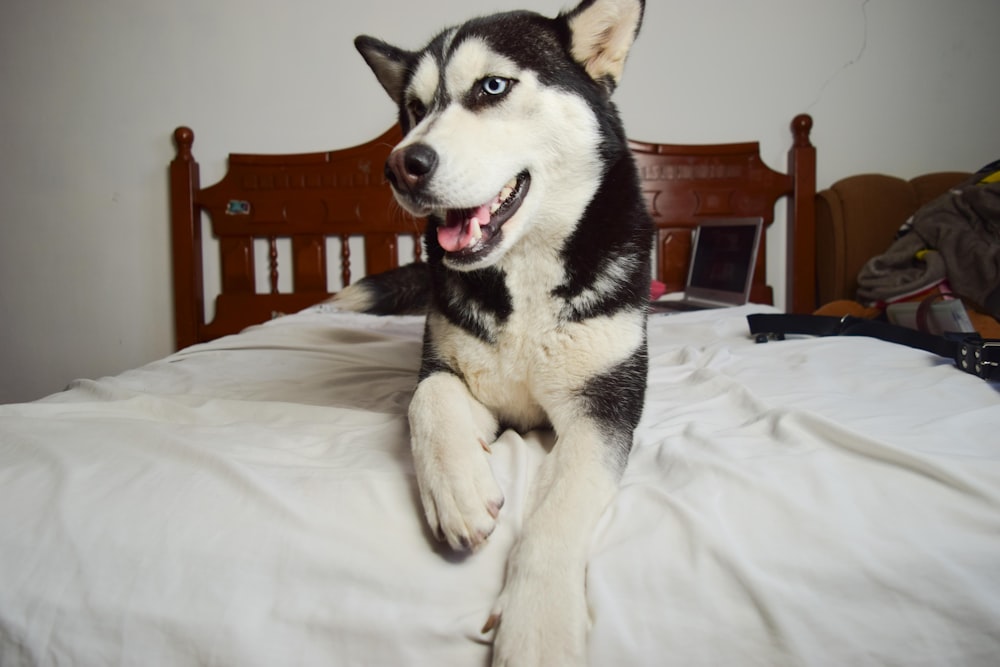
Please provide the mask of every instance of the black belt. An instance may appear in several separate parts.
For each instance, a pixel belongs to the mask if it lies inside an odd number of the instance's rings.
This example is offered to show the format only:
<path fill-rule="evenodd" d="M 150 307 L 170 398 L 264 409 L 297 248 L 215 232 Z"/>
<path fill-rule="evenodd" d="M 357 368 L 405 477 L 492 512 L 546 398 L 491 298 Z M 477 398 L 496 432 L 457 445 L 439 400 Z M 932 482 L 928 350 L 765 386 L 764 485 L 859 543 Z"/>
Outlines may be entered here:
<path fill-rule="evenodd" d="M 755 335 L 758 343 L 763 343 L 771 339 L 782 340 L 786 334 L 802 334 L 820 336 L 846 335 L 871 337 L 927 351 L 953 360 L 960 369 L 984 379 L 1000 379 L 1000 340 L 984 339 L 976 333 L 946 333 L 940 336 L 930 334 L 876 320 L 851 316 L 837 317 L 813 315 L 779 314 L 753 314 L 747 316 L 750 332 Z"/>

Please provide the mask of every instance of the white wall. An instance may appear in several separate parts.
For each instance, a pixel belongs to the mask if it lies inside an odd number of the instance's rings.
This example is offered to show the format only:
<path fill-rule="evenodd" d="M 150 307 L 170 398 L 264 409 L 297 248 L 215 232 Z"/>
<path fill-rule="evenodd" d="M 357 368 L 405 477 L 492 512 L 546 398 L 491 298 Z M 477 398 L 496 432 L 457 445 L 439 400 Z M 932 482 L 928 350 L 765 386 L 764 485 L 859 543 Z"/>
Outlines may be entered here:
<path fill-rule="evenodd" d="M 225 153 L 309 151 L 336 148 L 366 140 L 392 123 L 393 110 L 350 43 L 355 34 L 366 31 L 415 49 L 441 27 L 475 13 L 526 6 L 525 0 L 370 0 L 345 6 L 331 0 L 89 0 L 9 0 L 0 29 L 0 137 L 4 176 L 0 181 L 0 402 L 33 399 L 61 389 L 72 379 L 114 373 L 164 355 L 173 349 L 166 166 L 172 156 L 171 131 L 181 123 L 193 126 L 205 184 L 221 175 Z M 997 125 L 1000 1 L 985 0 L 648 0 L 646 22 L 617 98 L 632 138 L 675 143 L 761 140 L 764 159 L 783 169 L 791 117 L 804 110 L 814 115 L 820 187 L 857 171 L 884 171 L 907 176 L 938 169 L 973 169 L 1000 156 Z M 564 6 L 560 0 L 539 0 L 533 8 L 550 15 Z"/>

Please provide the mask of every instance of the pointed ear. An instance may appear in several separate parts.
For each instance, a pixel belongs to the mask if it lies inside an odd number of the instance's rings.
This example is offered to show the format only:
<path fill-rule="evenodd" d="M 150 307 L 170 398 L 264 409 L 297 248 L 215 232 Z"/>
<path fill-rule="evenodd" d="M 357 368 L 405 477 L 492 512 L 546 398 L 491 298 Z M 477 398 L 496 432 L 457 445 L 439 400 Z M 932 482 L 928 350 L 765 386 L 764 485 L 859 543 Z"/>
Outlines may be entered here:
<path fill-rule="evenodd" d="M 363 35 L 356 38 L 354 43 L 356 47 L 375 74 L 377 79 L 389 95 L 397 104 L 401 102 L 406 75 L 412 64 L 415 57 L 413 53 L 398 48 L 372 37 Z"/>
<path fill-rule="evenodd" d="M 644 0 L 585 0 L 565 16 L 571 35 L 571 52 L 573 57 L 584 66 L 590 77 L 607 87 L 609 93 L 614 90 L 621 78 L 627 56 L 639 30 L 644 13 Z"/>

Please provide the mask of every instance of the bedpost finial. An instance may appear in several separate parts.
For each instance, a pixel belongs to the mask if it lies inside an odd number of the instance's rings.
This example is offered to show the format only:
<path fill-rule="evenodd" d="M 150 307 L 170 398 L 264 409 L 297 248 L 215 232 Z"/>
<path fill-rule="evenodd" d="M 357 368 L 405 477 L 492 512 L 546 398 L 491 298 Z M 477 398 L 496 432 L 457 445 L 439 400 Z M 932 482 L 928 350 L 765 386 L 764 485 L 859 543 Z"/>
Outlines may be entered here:
<path fill-rule="evenodd" d="M 188 127 L 184 126 L 180 126 L 175 129 L 173 135 L 177 150 L 178 157 L 186 160 L 191 159 L 192 153 L 191 151 L 194 139 L 194 132 Z"/>
<path fill-rule="evenodd" d="M 795 146 L 807 146 L 811 145 L 810 140 L 810 135 L 813 125 L 813 118 L 808 114 L 803 113 L 795 116 L 791 124 L 791 129 L 793 136 L 793 142 Z"/>

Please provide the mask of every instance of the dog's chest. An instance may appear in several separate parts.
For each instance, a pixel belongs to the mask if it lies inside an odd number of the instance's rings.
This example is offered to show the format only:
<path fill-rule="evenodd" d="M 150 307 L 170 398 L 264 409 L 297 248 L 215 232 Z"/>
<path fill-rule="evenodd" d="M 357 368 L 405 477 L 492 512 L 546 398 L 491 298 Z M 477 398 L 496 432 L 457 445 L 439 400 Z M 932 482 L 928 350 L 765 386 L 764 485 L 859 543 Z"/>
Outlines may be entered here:
<path fill-rule="evenodd" d="M 589 380 L 630 354 L 642 341 L 643 324 L 641 313 L 626 312 L 611 316 L 591 318 L 581 322 L 567 322 L 560 317 L 566 302 L 552 293 L 564 276 L 560 265 L 533 263 L 534 271 L 507 270 L 507 286 L 511 295 L 512 311 L 509 317 L 493 330 L 493 340 L 486 341 L 448 322 L 442 317 L 432 317 L 432 332 L 438 352 L 463 378 L 475 397 L 512 425 L 527 428 L 547 423 L 549 410 L 572 399 Z"/>
<path fill-rule="evenodd" d="M 544 379 L 565 384 L 563 375 L 556 370 L 557 358 L 568 360 L 566 336 L 549 318 L 533 319 L 526 313 L 515 311 L 509 319 L 497 330 L 493 341 L 487 342 L 445 321 L 434 327 L 436 343 L 439 353 L 461 376 L 474 396 L 505 420 L 520 427 L 527 428 L 545 423 L 544 396 L 540 395 L 540 386 Z"/>

